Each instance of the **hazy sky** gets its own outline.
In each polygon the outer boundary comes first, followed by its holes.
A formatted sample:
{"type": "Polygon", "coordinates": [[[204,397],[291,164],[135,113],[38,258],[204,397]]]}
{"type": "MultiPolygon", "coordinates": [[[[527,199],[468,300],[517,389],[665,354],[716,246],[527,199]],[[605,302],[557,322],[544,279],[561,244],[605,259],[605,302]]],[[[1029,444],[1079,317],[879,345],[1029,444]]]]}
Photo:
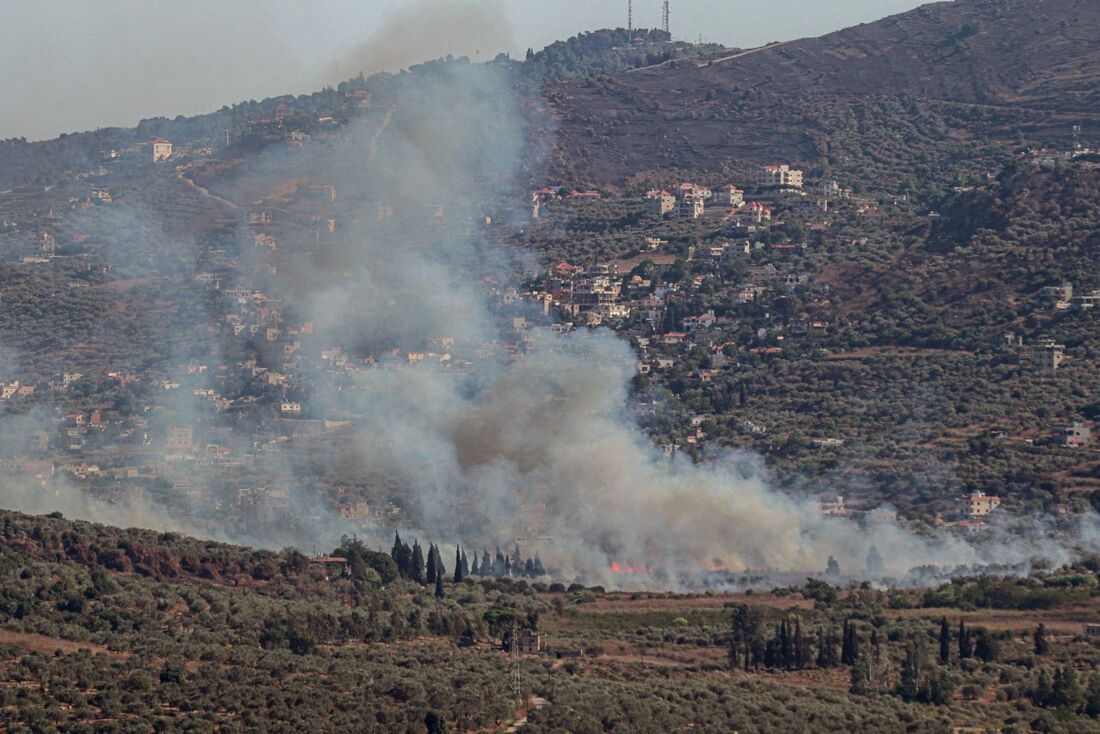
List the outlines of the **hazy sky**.
{"type": "MultiPolygon", "coordinates": [[[[47,138],[64,132],[116,125],[129,126],[146,117],[199,113],[247,99],[311,91],[367,67],[367,71],[398,66],[450,53],[488,58],[502,50],[516,54],[588,30],[626,25],[627,0],[119,0],[3,0],[0,8],[0,137],[47,138]]],[[[671,29],[675,37],[745,47],[773,41],[820,34],[916,7],[922,0],[671,0],[671,29]]],[[[635,26],[659,27],[661,0],[634,0],[635,26]]]]}

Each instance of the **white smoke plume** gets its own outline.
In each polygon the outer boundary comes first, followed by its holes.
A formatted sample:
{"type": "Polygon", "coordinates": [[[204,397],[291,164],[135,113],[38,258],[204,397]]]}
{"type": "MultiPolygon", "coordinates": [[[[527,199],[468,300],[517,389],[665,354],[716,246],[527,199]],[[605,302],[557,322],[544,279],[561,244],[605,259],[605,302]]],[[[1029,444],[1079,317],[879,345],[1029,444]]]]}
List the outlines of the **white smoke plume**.
{"type": "MultiPolygon", "coordinates": [[[[313,410],[336,408],[356,416],[353,447],[363,467],[397,485],[407,516],[427,538],[484,548],[524,538],[524,552],[537,552],[556,576],[617,585],[677,587],[716,569],[820,573],[831,555],[849,575],[860,576],[872,545],[883,555],[886,574],[899,577],[916,565],[1025,564],[1036,554],[1063,562],[1073,555],[1045,530],[1018,537],[1007,532],[984,546],[949,534],[921,535],[907,531],[886,511],[874,513],[862,523],[823,516],[817,501],[776,492],[759,457],[732,452],[700,466],[682,457],[670,459],[643,434],[630,417],[628,389],[637,358],[625,342],[606,329],[559,335],[545,325],[531,328],[528,342],[510,350],[500,328],[501,313],[488,285],[506,288],[527,260],[503,247],[496,225],[486,226],[484,216],[507,215],[511,204],[522,203],[537,131],[551,126],[538,116],[543,103],[517,80],[509,63],[478,65],[461,62],[423,64],[412,72],[372,79],[375,107],[336,144],[316,143],[296,152],[272,149],[238,167],[233,184],[241,190],[268,191],[290,177],[304,176],[336,186],[343,209],[336,237],[306,254],[285,254],[294,267],[278,286],[303,318],[316,322],[319,342],[338,342],[353,357],[382,355],[378,364],[359,370],[349,381],[334,383],[317,374],[313,410]],[[412,363],[407,352],[432,350],[448,356],[412,363]],[[640,572],[627,577],[610,574],[615,562],[640,572]]],[[[71,496],[34,495],[9,487],[2,495],[6,506],[37,511],[56,509],[92,519],[173,529],[162,508],[140,505],[133,515],[105,514],[71,496]]],[[[321,547],[341,530],[325,521],[313,531],[321,547]]],[[[298,504],[307,514],[318,497],[306,493],[298,504]]],[[[260,540],[267,545],[301,541],[300,536],[260,540]]],[[[366,55],[388,65],[385,46],[366,55]]]]}
{"type": "Polygon", "coordinates": [[[701,466],[680,457],[670,460],[635,426],[626,407],[637,356],[608,329],[558,336],[545,327],[532,329],[526,350],[514,355],[499,349],[495,310],[482,281],[487,274],[500,283],[517,267],[512,253],[487,243],[493,229],[476,226],[480,214],[499,208],[501,194],[523,190],[519,173],[531,131],[506,68],[456,64],[435,65],[398,84],[384,123],[379,120],[341,153],[355,173],[329,171],[357,199],[394,207],[393,219],[373,223],[367,210],[340,255],[353,274],[349,282],[330,285],[312,298],[309,313],[331,333],[353,334],[369,349],[424,350],[433,338],[453,337],[453,359],[470,359],[474,377],[460,377],[445,363],[410,363],[398,355],[360,372],[353,385],[326,399],[361,413],[359,450],[365,464],[399,481],[409,513],[423,533],[484,547],[520,538],[562,577],[616,584],[680,584],[713,569],[821,572],[832,555],[850,575],[863,575],[870,546],[879,548],[888,575],[899,576],[917,565],[1025,564],[1036,554],[1064,562],[1072,555],[1046,532],[976,545],[952,534],[917,535],[902,528],[889,511],[874,513],[863,523],[824,516],[816,500],[789,497],[773,489],[760,459],[735,452],[701,466]],[[608,573],[613,563],[644,571],[627,580],[608,573]],[[444,220],[435,223],[428,211],[441,204],[444,220]]]}

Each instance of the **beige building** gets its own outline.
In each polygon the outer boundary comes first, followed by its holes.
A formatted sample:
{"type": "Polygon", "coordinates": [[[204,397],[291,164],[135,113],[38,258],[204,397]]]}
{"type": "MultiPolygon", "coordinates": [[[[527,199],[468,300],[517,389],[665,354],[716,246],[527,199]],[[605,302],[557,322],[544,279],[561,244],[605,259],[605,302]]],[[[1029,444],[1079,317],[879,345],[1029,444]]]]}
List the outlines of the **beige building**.
{"type": "Polygon", "coordinates": [[[764,166],[759,172],[757,178],[757,184],[761,186],[779,186],[793,188],[802,188],[804,180],[803,171],[792,168],[787,164],[764,166]]]}
{"type": "Polygon", "coordinates": [[[668,192],[663,190],[660,191],[654,190],[647,193],[648,209],[650,213],[662,216],[674,210],[676,206],[676,198],[668,192]]]}
{"type": "Polygon", "coordinates": [[[988,515],[1000,506],[1002,499],[998,496],[986,495],[982,490],[975,493],[964,497],[964,504],[963,509],[964,513],[971,517],[983,517],[988,515]]]}
{"type": "Polygon", "coordinates": [[[714,196],[715,200],[719,204],[737,208],[743,206],[744,202],[744,192],[731,184],[727,184],[719,189],[714,196]]]}
{"type": "Polygon", "coordinates": [[[155,138],[152,142],[152,154],[154,163],[168,160],[172,157],[173,147],[170,141],[160,138],[155,138]]]}
{"type": "Polygon", "coordinates": [[[1058,369],[1065,359],[1065,346],[1047,338],[1036,343],[1025,347],[1021,355],[1023,361],[1034,369],[1049,371],[1058,369]]]}

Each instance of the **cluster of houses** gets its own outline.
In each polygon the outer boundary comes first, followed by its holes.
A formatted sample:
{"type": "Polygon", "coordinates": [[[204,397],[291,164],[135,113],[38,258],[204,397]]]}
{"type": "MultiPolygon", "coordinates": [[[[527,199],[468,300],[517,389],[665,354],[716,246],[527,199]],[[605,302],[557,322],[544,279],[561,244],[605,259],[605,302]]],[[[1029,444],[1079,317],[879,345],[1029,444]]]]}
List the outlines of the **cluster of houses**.
{"type": "Polygon", "coordinates": [[[1074,284],[1066,282],[1058,285],[1044,287],[1039,291],[1040,298],[1051,304],[1055,310],[1063,310],[1090,311],[1100,306],[1100,290],[1092,290],[1087,293],[1075,294],[1074,284]]]}

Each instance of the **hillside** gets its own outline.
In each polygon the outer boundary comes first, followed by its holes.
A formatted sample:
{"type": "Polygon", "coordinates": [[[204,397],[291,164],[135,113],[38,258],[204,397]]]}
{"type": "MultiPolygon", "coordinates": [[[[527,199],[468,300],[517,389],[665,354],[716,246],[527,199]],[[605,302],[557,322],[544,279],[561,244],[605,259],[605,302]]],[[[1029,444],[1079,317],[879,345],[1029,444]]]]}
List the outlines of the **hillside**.
{"type": "Polygon", "coordinates": [[[737,731],[754,734],[801,731],[805,721],[820,731],[889,734],[987,730],[1100,732],[1100,678],[1089,672],[1099,655],[1081,626],[1095,617],[1097,559],[1024,579],[958,578],[930,590],[842,590],[816,578],[768,593],[630,594],[502,577],[445,581],[435,588],[399,578],[383,584],[353,563],[311,561],[293,550],[275,553],[187,538],[0,511],[0,727],[9,732],[354,732],[375,733],[504,732],[527,716],[522,732],[602,732],[737,731]],[[514,657],[507,652],[516,631],[534,642],[514,657]]]}
{"type": "MultiPolygon", "coordinates": [[[[1019,134],[1038,139],[1067,136],[1077,123],[1087,131],[1100,130],[1100,6],[1088,0],[962,0],[935,4],[814,39],[805,39],[693,61],[679,61],[592,81],[570,81],[555,86],[549,93],[562,118],[556,167],[561,176],[620,185],[638,171],[668,169],[719,171],[746,161],[791,160],[815,166],[828,159],[834,170],[873,176],[883,161],[912,166],[920,156],[946,160],[959,152],[949,142],[977,143],[971,157],[992,142],[1014,140],[1019,134]]],[[[896,172],[886,172],[898,185],[896,172]]]]}

